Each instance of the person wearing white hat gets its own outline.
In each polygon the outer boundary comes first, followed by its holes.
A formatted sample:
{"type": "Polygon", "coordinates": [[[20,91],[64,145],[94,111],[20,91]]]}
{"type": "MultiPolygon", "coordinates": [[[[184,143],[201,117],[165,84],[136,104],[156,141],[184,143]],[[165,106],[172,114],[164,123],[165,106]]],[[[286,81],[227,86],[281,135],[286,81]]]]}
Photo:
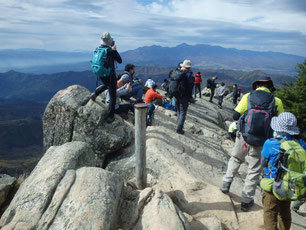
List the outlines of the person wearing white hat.
{"type": "Polygon", "coordinates": [[[114,121],[114,117],[116,102],[116,88],[117,84],[116,77],[115,66],[114,62],[122,63],[122,60],[117,50],[115,43],[109,32],[104,32],[101,37],[101,48],[107,48],[107,52],[109,59],[109,63],[111,70],[110,75],[105,77],[101,77],[102,85],[96,88],[96,90],[91,94],[91,98],[94,102],[96,98],[96,97],[101,94],[101,93],[107,89],[108,89],[110,98],[109,102],[107,119],[107,123],[111,123],[114,121]]]}
{"type": "MultiPolygon", "coordinates": [[[[269,139],[265,141],[261,154],[262,157],[261,164],[265,168],[264,173],[264,178],[274,178],[275,181],[278,170],[277,163],[281,149],[282,143],[289,141],[294,141],[299,148],[306,150],[306,143],[301,139],[296,138],[300,133],[297,127],[297,120],[293,113],[287,112],[283,112],[277,117],[273,117],[270,125],[274,132],[274,137],[269,139]]],[[[273,185],[269,186],[262,181],[261,185],[263,192],[263,197],[262,201],[264,206],[264,226],[266,230],[274,229],[278,229],[277,226],[279,226],[279,229],[290,229],[291,223],[290,200],[278,200],[275,196],[271,190],[273,185]]]]}
{"type": "Polygon", "coordinates": [[[187,92],[188,94],[188,101],[192,103],[195,103],[195,99],[192,97],[192,93],[194,86],[195,78],[192,71],[191,70],[192,65],[190,60],[184,60],[183,63],[180,64],[181,70],[183,70],[185,73],[187,78],[188,84],[187,92]]]}

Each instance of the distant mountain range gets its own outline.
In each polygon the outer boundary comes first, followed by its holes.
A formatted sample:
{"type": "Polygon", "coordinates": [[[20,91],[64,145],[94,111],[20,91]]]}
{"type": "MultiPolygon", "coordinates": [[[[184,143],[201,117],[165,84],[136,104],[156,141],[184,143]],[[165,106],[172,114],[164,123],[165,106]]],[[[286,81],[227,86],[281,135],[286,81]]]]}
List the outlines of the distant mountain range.
{"type": "MultiPolygon", "coordinates": [[[[119,69],[123,69],[124,65],[128,63],[133,63],[139,66],[158,66],[172,68],[185,59],[190,59],[194,67],[200,69],[228,69],[246,71],[260,70],[269,73],[273,73],[295,75],[295,67],[297,63],[302,63],[305,59],[305,57],[274,52],[261,52],[220,47],[200,44],[198,45],[189,45],[184,43],[175,47],[147,46],[124,52],[120,52],[123,60],[123,64],[118,66],[119,69]]],[[[29,49],[19,49],[17,50],[0,50],[0,72],[5,72],[11,70],[28,73],[37,73],[35,74],[64,72],[71,71],[81,71],[90,70],[90,61],[92,56],[92,52],[64,52],[29,49]]]]}
{"type": "MultiPolygon", "coordinates": [[[[0,99],[24,100],[47,103],[56,92],[69,86],[76,84],[81,85],[92,91],[96,88],[96,76],[91,71],[75,72],[70,71],[52,74],[44,74],[38,75],[21,73],[13,71],[0,74],[0,99]]],[[[216,75],[218,76],[218,82],[225,82],[227,86],[236,83],[246,91],[250,89],[251,83],[257,79],[260,75],[270,75],[277,86],[282,82],[295,81],[295,77],[286,75],[268,74],[261,71],[253,71],[249,72],[229,70],[207,70],[193,69],[194,72],[201,71],[205,82],[210,77],[216,75]]],[[[143,67],[137,67],[135,77],[142,79],[144,82],[150,75],[158,84],[162,83],[164,79],[168,78],[168,74],[171,68],[163,67],[145,66],[143,67]]]]}

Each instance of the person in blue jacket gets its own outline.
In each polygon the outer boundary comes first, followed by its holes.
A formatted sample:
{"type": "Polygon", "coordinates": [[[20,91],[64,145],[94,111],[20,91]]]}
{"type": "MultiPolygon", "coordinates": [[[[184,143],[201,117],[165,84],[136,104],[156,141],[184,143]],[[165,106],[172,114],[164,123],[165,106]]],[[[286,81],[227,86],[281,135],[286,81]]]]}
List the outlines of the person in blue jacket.
{"type": "MultiPolygon", "coordinates": [[[[277,171],[277,167],[275,163],[277,159],[280,152],[281,141],[287,140],[291,140],[296,139],[300,132],[297,127],[297,120],[293,113],[287,112],[283,112],[277,117],[273,117],[271,121],[271,127],[274,131],[274,137],[269,139],[265,142],[261,153],[262,157],[262,164],[265,168],[264,175],[265,178],[275,178],[277,171]]],[[[264,206],[264,226],[266,230],[282,229],[285,230],[290,229],[291,223],[290,201],[283,201],[279,200],[274,196],[272,192],[268,192],[263,190],[262,202],[264,206]]],[[[306,150],[306,143],[302,139],[298,139],[299,144],[306,150]]]]}

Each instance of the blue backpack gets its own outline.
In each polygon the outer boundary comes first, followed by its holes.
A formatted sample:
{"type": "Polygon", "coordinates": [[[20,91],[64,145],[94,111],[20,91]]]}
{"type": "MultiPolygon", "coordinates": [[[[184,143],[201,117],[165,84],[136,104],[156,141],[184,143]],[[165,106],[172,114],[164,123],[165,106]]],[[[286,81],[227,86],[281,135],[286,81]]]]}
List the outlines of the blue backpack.
{"type": "Polygon", "coordinates": [[[109,47],[99,47],[94,51],[93,56],[91,63],[91,67],[94,74],[98,76],[97,77],[103,78],[109,76],[110,76],[111,70],[110,59],[108,53],[108,51],[109,47]]]}

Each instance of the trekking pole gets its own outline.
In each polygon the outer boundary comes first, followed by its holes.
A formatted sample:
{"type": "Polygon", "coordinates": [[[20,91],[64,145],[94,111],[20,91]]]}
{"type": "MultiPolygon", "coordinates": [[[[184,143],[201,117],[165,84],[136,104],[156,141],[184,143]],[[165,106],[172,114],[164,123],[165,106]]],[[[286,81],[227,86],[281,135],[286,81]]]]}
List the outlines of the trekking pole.
{"type": "Polygon", "coordinates": [[[135,104],[135,144],[136,166],[136,185],[138,189],[144,189],[146,186],[147,181],[146,166],[146,121],[147,105],[144,103],[137,103],[139,104],[135,104]]]}

